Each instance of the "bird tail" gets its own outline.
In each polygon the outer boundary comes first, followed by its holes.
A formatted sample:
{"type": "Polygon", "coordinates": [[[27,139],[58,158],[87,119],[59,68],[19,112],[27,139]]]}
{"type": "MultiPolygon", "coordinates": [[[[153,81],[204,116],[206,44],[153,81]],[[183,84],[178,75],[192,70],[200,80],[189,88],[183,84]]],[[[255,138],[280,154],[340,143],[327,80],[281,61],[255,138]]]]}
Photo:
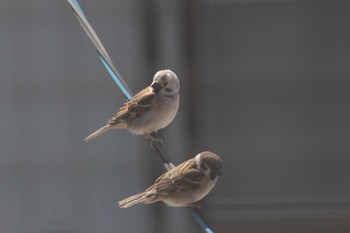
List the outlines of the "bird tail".
{"type": "Polygon", "coordinates": [[[136,204],[143,203],[145,203],[149,198],[149,196],[144,192],[143,192],[127,198],[122,200],[118,202],[120,208],[127,208],[136,204]]]}
{"type": "Polygon", "coordinates": [[[91,134],[83,140],[86,142],[90,141],[91,140],[101,134],[109,130],[110,128],[111,130],[111,125],[109,124],[107,124],[91,134]]]}

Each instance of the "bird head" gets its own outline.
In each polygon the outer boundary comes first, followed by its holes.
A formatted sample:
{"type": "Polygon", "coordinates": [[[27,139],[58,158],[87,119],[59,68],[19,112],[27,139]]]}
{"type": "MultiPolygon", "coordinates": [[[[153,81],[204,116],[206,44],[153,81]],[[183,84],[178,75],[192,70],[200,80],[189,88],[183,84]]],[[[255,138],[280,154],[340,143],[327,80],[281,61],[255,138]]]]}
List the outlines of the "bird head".
{"type": "Polygon", "coordinates": [[[154,93],[163,95],[167,96],[171,96],[179,92],[179,90],[180,86],[179,81],[175,73],[170,70],[161,70],[156,73],[154,77],[152,82],[151,87],[154,93]]]}
{"type": "Polygon", "coordinates": [[[221,175],[221,170],[223,167],[223,162],[219,156],[209,151],[205,151],[200,153],[195,157],[195,161],[197,165],[197,168],[203,171],[206,175],[208,177],[214,181],[216,181],[219,175],[220,177],[221,175]]]}

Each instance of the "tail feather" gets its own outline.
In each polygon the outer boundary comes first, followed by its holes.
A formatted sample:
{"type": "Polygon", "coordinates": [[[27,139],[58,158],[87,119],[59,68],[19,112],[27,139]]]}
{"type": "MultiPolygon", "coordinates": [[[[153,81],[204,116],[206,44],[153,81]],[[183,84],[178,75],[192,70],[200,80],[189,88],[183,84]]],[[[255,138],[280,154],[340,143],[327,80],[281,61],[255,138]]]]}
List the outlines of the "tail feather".
{"type": "Polygon", "coordinates": [[[109,124],[107,124],[91,134],[83,140],[86,142],[90,141],[91,140],[101,134],[109,130],[110,128],[111,130],[111,125],[109,124]]]}
{"type": "Polygon", "coordinates": [[[133,196],[129,197],[118,202],[120,208],[127,208],[136,204],[143,203],[149,199],[149,197],[144,191],[143,193],[137,194],[133,196]]]}

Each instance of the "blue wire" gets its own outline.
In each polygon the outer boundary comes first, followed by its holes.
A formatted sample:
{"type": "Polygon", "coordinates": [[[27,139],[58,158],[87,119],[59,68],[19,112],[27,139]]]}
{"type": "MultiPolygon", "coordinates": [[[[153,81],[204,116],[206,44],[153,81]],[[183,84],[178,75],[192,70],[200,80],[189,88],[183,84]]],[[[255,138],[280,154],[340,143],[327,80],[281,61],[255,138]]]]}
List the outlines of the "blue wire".
{"type": "MultiPolygon", "coordinates": [[[[98,51],[98,53],[99,57],[102,62],[102,63],[108,72],[110,76],[111,76],[123,93],[125,97],[129,100],[133,97],[132,96],[131,94],[123,84],[120,80],[117,75],[111,68],[105,60],[101,55],[98,51]]],[[[78,0],[72,0],[73,2],[76,6],[82,15],[85,17],[85,15],[81,7],[77,1],[78,0]]]]}
{"type": "Polygon", "coordinates": [[[85,18],[85,15],[80,5],[77,1],[78,0],[72,0],[80,12],[80,13],[84,15],[85,18]]]}
{"type": "Polygon", "coordinates": [[[99,57],[105,67],[110,75],[116,83],[123,93],[128,100],[130,100],[132,97],[130,93],[127,90],[120,80],[110,67],[106,62],[104,58],[99,54],[99,57]]]}
{"type": "Polygon", "coordinates": [[[204,231],[208,233],[214,233],[209,227],[203,220],[199,215],[198,212],[197,212],[193,209],[192,208],[191,212],[193,216],[197,222],[204,231]]]}

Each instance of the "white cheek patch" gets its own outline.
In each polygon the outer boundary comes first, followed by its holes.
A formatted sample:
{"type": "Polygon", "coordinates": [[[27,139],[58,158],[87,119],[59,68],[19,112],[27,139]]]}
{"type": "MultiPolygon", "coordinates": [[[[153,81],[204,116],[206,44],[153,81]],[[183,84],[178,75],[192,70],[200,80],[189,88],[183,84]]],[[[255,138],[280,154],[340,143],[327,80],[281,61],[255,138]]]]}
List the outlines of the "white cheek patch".
{"type": "Polygon", "coordinates": [[[204,171],[201,166],[202,164],[201,154],[198,154],[194,159],[194,160],[196,164],[198,169],[202,170],[207,177],[210,178],[211,173],[211,169],[205,164],[204,163],[205,169],[204,171]]]}
{"type": "Polygon", "coordinates": [[[201,165],[201,154],[199,154],[194,158],[196,159],[194,159],[198,169],[200,169],[201,165]]]}

